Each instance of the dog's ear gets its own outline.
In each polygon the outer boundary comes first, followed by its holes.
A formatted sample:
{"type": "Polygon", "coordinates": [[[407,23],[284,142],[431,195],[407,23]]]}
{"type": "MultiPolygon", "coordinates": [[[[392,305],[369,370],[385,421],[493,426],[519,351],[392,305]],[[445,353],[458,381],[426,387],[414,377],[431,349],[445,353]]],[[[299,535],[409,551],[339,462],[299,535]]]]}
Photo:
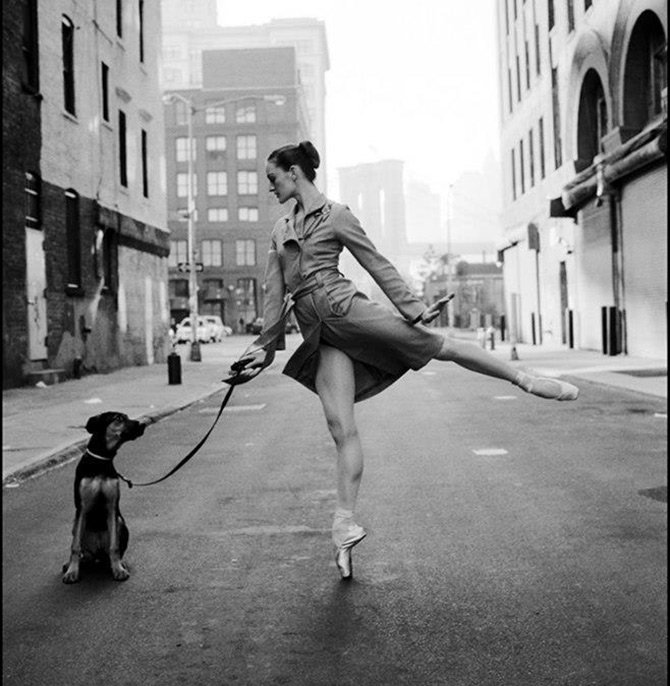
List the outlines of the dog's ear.
{"type": "Polygon", "coordinates": [[[100,427],[102,415],[97,415],[89,418],[85,427],[88,433],[94,434],[100,430],[100,427]]]}

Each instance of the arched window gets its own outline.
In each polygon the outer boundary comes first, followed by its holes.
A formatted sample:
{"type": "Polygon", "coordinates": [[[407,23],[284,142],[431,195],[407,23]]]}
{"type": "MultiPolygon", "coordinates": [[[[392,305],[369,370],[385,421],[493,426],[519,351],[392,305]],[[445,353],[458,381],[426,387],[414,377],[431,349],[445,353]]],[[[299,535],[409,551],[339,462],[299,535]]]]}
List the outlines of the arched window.
{"type": "Polygon", "coordinates": [[[639,131],[654,117],[662,112],[662,92],[667,86],[666,62],[667,52],[666,41],[663,28],[657,16],[652,11],[644,11],[637,21],[631,35],[626,57],[624,77],[623,111],[624,127],[639,131]]]}
{"type": "Polygon", "coordinates": [[[583,81],[580,95],[578,117],[577,148],[578,166],[584,168],[590,165],[593,159],[601,151],[601,140],[607,131],[607,110],[604,92],[601,80],[597,72],[593,69],[588,69],[583,81]]]}

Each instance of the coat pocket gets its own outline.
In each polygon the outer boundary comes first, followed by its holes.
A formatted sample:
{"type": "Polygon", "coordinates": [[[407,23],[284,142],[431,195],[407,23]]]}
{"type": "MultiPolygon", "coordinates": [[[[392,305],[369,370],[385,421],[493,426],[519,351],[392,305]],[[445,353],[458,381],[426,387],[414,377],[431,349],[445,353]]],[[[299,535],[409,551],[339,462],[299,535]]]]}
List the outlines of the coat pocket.
{"type": "Polygon", "coordinates": [[[332,316],[338,317],[342,317],[347,315],[351,307],[354,298],[356,294],[356,290],[352,283],[346,282],[334,284],[325,288],[326,294],[326,299],[329,311],[332,316]]]}

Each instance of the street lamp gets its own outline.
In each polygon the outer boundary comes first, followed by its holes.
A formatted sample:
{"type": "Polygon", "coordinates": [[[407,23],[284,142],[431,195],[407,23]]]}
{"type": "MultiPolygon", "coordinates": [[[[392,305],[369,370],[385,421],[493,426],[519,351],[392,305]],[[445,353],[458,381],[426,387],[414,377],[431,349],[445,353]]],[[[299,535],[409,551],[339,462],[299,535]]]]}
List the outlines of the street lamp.
{"type": "Polygon", "coordinates": [[[190,354],[191,361],[201,361],[200,344],[198,340],[198,297],[197,292],[198,288],[196,268],[196,229],[194,219],[194,205],[193,188],[194,184],[193,155],[194,140],[193,135],[193,115],[201,110],[247,100],[263,100],[271,102],[277,105],[284,105],[287,99],[281,95],[249,95],[226,99],[207,104],[201,107],[195,107],[191,100],[178,93],[173,92],[164,94],[163,99],[165,103],[180,101],[187,107],[187,145],[188,149],[187,166],[187,209],[188,231],[187,238],[188,246],[189,288],[189,308],[192,333],[192,340],[190,354]]]}

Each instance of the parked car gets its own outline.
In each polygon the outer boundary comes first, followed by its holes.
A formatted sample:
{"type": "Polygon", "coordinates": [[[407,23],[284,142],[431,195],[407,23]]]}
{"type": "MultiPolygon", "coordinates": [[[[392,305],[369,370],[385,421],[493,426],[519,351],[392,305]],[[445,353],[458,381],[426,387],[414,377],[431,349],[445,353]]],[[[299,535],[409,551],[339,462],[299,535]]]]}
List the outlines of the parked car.
{"type": "Polygon", "coordinates": [[[205,315],[204,318],[208,329],[209,339],[213,342],[220,342],[227,334],[221,318],[220,316],[212,315],[205,315]]]}
{"type": "Polygon", "coordinates": [[[251,334],[257,335],[261,333],[263,326],[263,321],[264,321],[262,317],[257,317],[254,321],[246,325],[246,333],[251,334]]]}
{"type": "MultiPolygon", "coordinates": [[[[192,342],[193,337],[190,318],[188,317],[178,324],[175,335],[175,339],[176,343],[192,342]]],[[[197,340],[202,343],[209,342],[211,338],[208,326],[204,318],[202,317],[198,317],[197,334],[197,340]]]]}

